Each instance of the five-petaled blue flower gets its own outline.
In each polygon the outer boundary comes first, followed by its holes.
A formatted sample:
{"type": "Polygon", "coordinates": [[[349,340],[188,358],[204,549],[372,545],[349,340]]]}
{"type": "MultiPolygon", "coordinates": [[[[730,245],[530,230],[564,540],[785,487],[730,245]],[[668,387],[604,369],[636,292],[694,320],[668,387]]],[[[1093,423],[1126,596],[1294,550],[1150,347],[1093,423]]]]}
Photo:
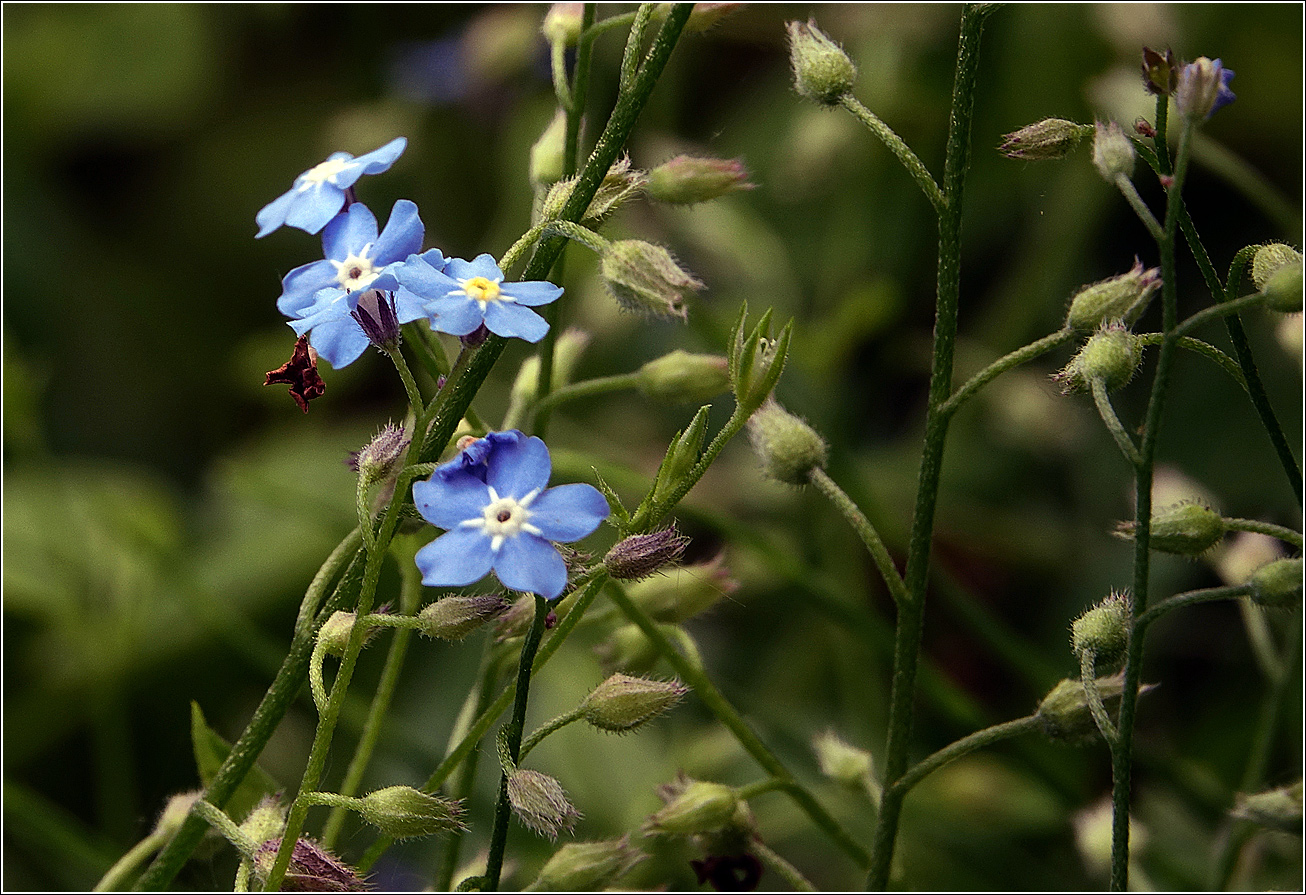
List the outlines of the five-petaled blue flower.
{"type": "Polygon", "coordinates": [[[437,467],[429,480],[413,484],[414,501],[422,517],[447,531],[415,554],[425,585],[458,587],[473,583],[493,570],[505,587],[553,599],[561,594],[567,583],[566,565],[551,541],[572,542],[590,534],[611,512],[602,494],[589,484],[578,483],[546,488],[552,468],[548,449],[541,440],[514,430],[492,433],[471,443],[453,460],[437,467]]]}
{"type": "Polygon", "coordinates": [[[438,248],[417,256],[425,233],[416,205],[408,200],[397,200],[384,230],[378,235],[377,221],[369,209],[361,203],[354,203],[325,227],[322,236],[325,259],[294,268],[283,280],[283,293],[277,301],[278,309],[291,318],[290,325],[299,336],[309,331],[313,347],[337,369],[355,361],[370,342],[352,315],[362,294],[375,289],[393,293],[398,322],[404,323],[426,317],[429,312],[418,298],[400,287],[393,270],[406,258],[416,258],[436,270],[445,262],[438,248]]]}
{"type": "Polygon", "coordinates": [[[335,152],[325,161],[298,176],[291,189],[259,211],[255,219],[260,228],[255,238],[264,237],[284,224],[316,234],[340,212],[346,201],[346,192],[363,174],[376,174],[388,170],[406,148],[406,138],[399,137],[380,148],[356,158],[345,152],[335,152]]]}
{"type": "Polygon", "coordinates": [[[549,330],[548,322],[528,308],[550,303],[562,295],[563,289],[548,282],[503,282],[504,275],[490,254],[482,254],[470,262],[455,258],[447,259],[442,271],[439,266],[413,259],[395,271],[395,276],[402,285],[424,301],[433,329],[459,336],[467,335],[483,324],[492,332],[503,337],[517,337],[533,343],[539,341],[549,330]]]}

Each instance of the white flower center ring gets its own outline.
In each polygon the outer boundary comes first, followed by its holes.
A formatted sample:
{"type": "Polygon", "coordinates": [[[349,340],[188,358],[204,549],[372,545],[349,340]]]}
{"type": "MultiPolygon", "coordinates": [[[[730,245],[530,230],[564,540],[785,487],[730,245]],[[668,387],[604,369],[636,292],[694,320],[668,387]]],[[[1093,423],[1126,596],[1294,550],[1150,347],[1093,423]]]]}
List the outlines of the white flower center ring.
{"type": "Polygon", "coordinates": [[[368,255],[373,246],[369,243],[356,254],[351,253],[344,261],[327,260],[336,268],[337,280],[341,287],[348,292],[364,289],[380,276],[384,267],[377,267],[368,255]]]}
{"type": "Polygon", "coordinates": [[[505,539],[517,536],[520,532],[542,537],[542,530],[528,522],[532,514],[528,507],[538,495],[542,489],[532,490],[519,500],[511,497],[500,497],[492,486],[488,488],[491,501],[483,509],[481,518],[468,519],[461,522],[462,527],[481,529],[491,540],[491,550],[497,552],[505,539]]]}

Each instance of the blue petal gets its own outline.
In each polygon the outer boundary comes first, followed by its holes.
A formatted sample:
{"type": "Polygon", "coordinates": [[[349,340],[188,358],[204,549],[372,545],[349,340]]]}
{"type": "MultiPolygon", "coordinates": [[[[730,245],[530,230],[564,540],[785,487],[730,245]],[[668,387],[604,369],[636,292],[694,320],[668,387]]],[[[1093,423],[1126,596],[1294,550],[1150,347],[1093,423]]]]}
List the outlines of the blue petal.
{"type": "Polygon", "coordinates": [[[471,261],[455,258],[449,258],[446,263],[445,272],[449,276],[459,280],[466,280],[478,276],[484,277],[491,280],[499,280],[503,278],[503,274],[490,254],[481,254],[471,261]]]}
{"type": "Polygon", "coordinates": [[[309,233],[317,233],[339,213],[345,202],[345,194],[340,188],[328,182],[324,182],[302,192],[298,192],[286,215],[286,225],[298,228],[309,233]]]}
{"type": "Polygon", "coordinates": [[[364,352],[370,343],[357,321],[346,313],[342,317],[320,323],[313,328],[310,335],[310,342],[320,356],[330,362],[333,368],[340,369],[350,364],[364,352]]]}
{"type": "Polygon", "coordinates": [[[425,318],[428,315],[422,300],[404,288],[401,287],[394,291],[395,306],[397,319],[402,324],[425,318]]]}
{"type": "Polygon", "coordinates": [[[255,238],[260,238],[269,234],[285,224],[287,212],[297,195],[293,189],[283,194],[261,209],[256,216],[256,223],[261,227],[255,238]]]}
{"type": "Polygon", "coordinates": [[[348,299],[348,295],[343,290],[327,288],[315,293],[312,301],[290,324],[297,334],[301,335],[317,326],[346,317],[354,306],[348,299]]]}
{"type": "Polygon", "coordinates": [[[428,259],[432,252],[428,252],[421,255],[411,255],[401,264],[394,267],[394,275],[401,284],[425,301],[441,299],[460,288],[456,282],[431,264],[428,259]]]}
{"type": "Polygon", "coordinates": [[[325,288],[340,288],[335,267],[325,260],[319,260],[296,268],[287,274],[282,282],[283,292],[277,301],[277,307],[282,313],[293,316],[302,316],[303,310],[313,303],[314,294],[325,288]]]}
{"type": "Polygon", "coordinates": [[[538,306],[553,302],[563,294],[563,288],[548,282],[536,281],[516,282],[502,284],[501,292],[519,304],[529,306],[538,306]]]}
{"type": "Polygon", "coordinates": [[[487,460],[489,468],[486,481],[502,497],[521,498],[531,491],[546,488],[551,471],[551,462],[549,452],[543,441],[537,437],[525,437],[514,429],[504,433],[491,433],[500,436],[515,436],[492,442],[493,448],[487,460]]]}
{"type": "Polygon", "coordinates": [[[419,216],[417,206],[409,200],[402,199],[395,202],[385,228],[377,239],[370,255],[376,264],[387,264],[400,261],[419,251],[424,237],[424,226],[419,216]]]}
{"type": "Polygon", "coordinates": [[[582,483],[556,486],[545,491],[529,506],[530,516],[529,523],[541,529],[543,537],[551,541],[568,542],[578,540],[592,533],[609,514],[610,509],[604,496],[595,487],[582,483]]]}
{"type": "Polygon", "coordinates": [[[443,272],[446,261],[441,251],[437,248],[433,248],[424,252],[416,257],[428,265],[438,272],[443,272]]]}
{"type": "Polygon", "coordinates": [[[416,565],[423,574],[422,583],[427,586],[461,587],[479,580],[489,573],[495,557],[490,548],[490,540],[480,532],[467,529],[455,529],[446,533],[419,550],[415,557],[416,565]]]}
{"type": "Polygon", "coordinates": [[[464,520],[483,518],[483,510],[491,501],[486,484],[471,475],[462,473],[434,477],[426,481],[420,481],[413,484],[413,495],[415,504],[422,517],[435,526],[448,530],[457,529],[464,520]]]}
{"type": "Polygon", "coordinates": [[[467,335],[478,328],[484,321],[481,305],[472,298],[455,296],[426,302],[423,307],[430,318],[432,330],[458,336],[467,335]]]}
{"type": "MultiPolygon", "coordinates": [[[[360,167],[360,174],[366,174],[370,175],[385,172],[402,154],[406,150],[407,141],[405,136],[396,138],[378,149],[360,156],[355,161],[360,167]]],[[[346,186],[350,184],[341,184],[346,186]]]]}
{"type": "Polygon", "coordinates": [[[355,254],[367,244],[376,242],[378,233],[376,219],[370,210],[361,203],[355,202],[344,212],[338,215],[327,224],[322,234],[324,254],[325,258],[342,262],[351,254],[355,254]]]}
{"type": "Polygon", "coordinates": [[[553,599],[561,594],[567,583],[567,572],[565,564],[557,550],[545,541],[529,535],[522,534],[504,541],[493,563],[494,571],[504,585],[513,590],[539,594],[547,599],[553,599]]]}
{"type": "Polygon", "coordinates": [[[516,337],[532,343],[538,342],[548,331],[549,325],[542,317],[525,307],[508,302],[495,301],[486,304],[485,313],[485,322],[490,331],[504,337],[516,337]]]}

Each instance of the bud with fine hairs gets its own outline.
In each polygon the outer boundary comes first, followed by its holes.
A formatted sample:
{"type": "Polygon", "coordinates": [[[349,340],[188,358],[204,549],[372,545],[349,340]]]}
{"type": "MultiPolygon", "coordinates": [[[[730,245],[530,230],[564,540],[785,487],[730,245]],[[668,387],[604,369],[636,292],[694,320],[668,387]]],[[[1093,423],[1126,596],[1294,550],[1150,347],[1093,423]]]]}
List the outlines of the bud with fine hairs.
{"type": "Polygon", "coordinates": [[[1145,269],[1136,256],[1133,267],[1128,272],[1082,287],[1071,300],[1066,322],[1068,327],[1080,331],[1093,331],[1115,319],[1131,324],[1140,316],[1152,296],[1161,285],[1160,268],[1145,269]]]}
{"type": "Polygon", "coordinates": [[[486,594],[464,595],[459,594],[445,597],[425,607],[418,615],[420,626],[417,631],[425,636],[451,641],[463,639],[489,621],[499,617],[509,610],[510,604],[499,594],[486,594]]]}
{"type": "Polygon", "coordinates": [[[507,793],[511,807],[523,824],[535,832],[551,839],[556,839],[559,832],[564,830],[570,832],[582,815],[570,801],[561,785],[555,778],[533,770],[518,768],[507,779],[507,793]]]}
{"type": "Polygon", "coordinates": [[[423,792],[408,786],[397,785],[377,790],[359,800],[358,810],[363,819],[386,835],[396,839],[420,837],[465,829],[462,819],[463,811],[461,803],[423,792]]]}
{"type": "Polygon", "coordinates": [[[1026,126],[1017,131],[1005,135],[998,151],[1009,158],[1028,161],[1057,160],[1064,158],[1077,147],[1084,137],[1094,131],[1093,127],[1064,119],[1050,118],[1026,126]]]}
{"type": "Polygon", "coordinates": [[[647,193],[651,199],[670,204],[692,204],[716,199],[736,191],[752,189],[748,173],[741,161],[694,157],[682,154],[652,169],[648,174],[647,193]]]}
{"type": "Polygon", "coordinates": [[[564,844],[545,864],[534,883],[527,887],[527,891],[599,891],[611,886],[628,871],[649,856],[631,844],[627,835],[613,840],[564,844]]]}
{"type": "Polygon", "coordinates": [[[1094,381],[1100,381],[1108,392],[1121,388],[1133,377],[1142,358],[1141,340],[1120,323],[1111,323],[1104,326],[1091,336],[1065,368],[1052,377],[1061,384],[1065,394],[1080,390],[1087,391],[1094,381]]]}
{"type": "Polygon", "coordinates": [[[813,22],[803,23],[794,21],[787,24],[791,64],[796,91],[805,98],[823,105],[835,105],[853,88],[857,73],[852,61],[839,45],[817,28],[813,22]]]}
{"type": "Polygon", "coordinates": [[[682,699],[689,689],[678,681],[664,681],[635,677],[619,673],[612,675],[588,694],[581,704],[581,717],[591,725],[605,731],[622,733],[630,731],[668,711],[682,699]]]}
{"type": "Polygon", "coordinates": [[[1300,312],[1303,308],[1303,255],[1291,246],[1280,243],[1271,243],[1258,247],[1253,257],[1251,268],[1252,279],[1265,298],[1265,305],[1272,310],[1284,313],[1300,312]]]}
{"type": "Polygon", "coordinates": [[[637,580],[649,577],[668,565],[678,562],[690,541],[673,527],[651,533],[632,535],[615,544],[602,561],[611,577],[622,580],[637,580]]]}
{"type": "MultiPolygon", "coordinates": [[[[1071,745],[1085,745],[1100,741],[1101,734],[1093,718],[1085,692],[1083,681],[1079,679],[1063,679],[1044,697],[1036,712],[1043,733],[1053,741],[1071,745]]],[[[1118,705],[1123,691],[1123,672],[1096,679],[1095,686],[1109,713],[1118,705]]],[[[1142,685],[1139,689],[1140,695],[1152,689],[1156,685],[1142,685]]]]}
{"type": "Polygon", "coordinates": [[[688,295],[704,288],[704,284],[682,269],[665,248],[639,240],[613,240],[606,245],[600,259],[599,272],[604,285],[623,308],[641,314],[660,317],[686,317],[685,300],[688,295]]]}
{"type": "MultiPolygon", "coordinates": [[[[282,891],[317,892],[338,892],[365,891],[369,889],[366,881],[355,869],[312,840],[302,838],[297,840],[292,850],[290,862],[282,883],[282,891]]],[[[263,842],[257,849],[254,860],[255,873],[263,880],[270,872],[281,843],[279,837],[263,842]]]]}
{"type": "Polygon", "coordinates": [[[829,449],[824,439],[802,419],[788,412],[773,399],[767,399],[748,420],[747,427],[749,438],[767,476],[783,483],[794,485],[807,485],[814,470],[824,469],[829,449]]]}
{"type": "Polygon", "coordinates": [[[690,779],[682,773],[673,783],[659,787],[659,795],[666,803],[663,808],[649,817],[644,825],[645,831],[656,834],[689,835],[711,832],[722,828],[731,822],[740,803],[733,788],[717,783],[690,779]]]}
{"type": "Polygon", "coordinates": [[[728,358],[718,355],[693,354],[678,349],[643,365],[636,373],[636,388],[646,397],[666,403],[690,403],[701,404],[730,390],[728,358]]]}
{"type": "Polygon", "coordinates": [[[1133,174],[1136,158],[1136,151],[1132,141],[1124,133],[1119,124],[1113,121],[1105,123],[1098,121],[1095,126],[1095,134],[1093,154],[1094,165],[1105,180],[1114,184],[1116,176],[1122,175],[1128,178],[1133,174]]]}
{"type": "Polygon", "coordinates": [[[1269,563],[1254,571],[1247,582],[1253,602],[1268,607],[1288,608],[1301,605],[1303,596],[1303,560],[1299,558],[1286,558],[1269,563]]]}
{"type": "Polygon", "coordinates": [[[1072,649],[1078,657],[1087,654],[1093,655],[1099,668],[1115,664],[1122,660],[1128,647],[1133,621],[1131,602],[1128,594],[1113,592],[1105,599],[1075,619],[1072,625],[1072,649]]]}
{"type": "MultiPolygon", "coordinates": [[[[1152,515],[1149,530],[1149,548],[1160,552],[1193,557],[1202,555],[1220,542],[1228,530],[1225,522],[1219,513],[1202,503],[1190,501],[1163,508],[1152,515]]],[[[1132,521],[1118,523],[1115,534],[1120,537],[1132,540],[1136,532],[1136,523],[1132,521]]]]}

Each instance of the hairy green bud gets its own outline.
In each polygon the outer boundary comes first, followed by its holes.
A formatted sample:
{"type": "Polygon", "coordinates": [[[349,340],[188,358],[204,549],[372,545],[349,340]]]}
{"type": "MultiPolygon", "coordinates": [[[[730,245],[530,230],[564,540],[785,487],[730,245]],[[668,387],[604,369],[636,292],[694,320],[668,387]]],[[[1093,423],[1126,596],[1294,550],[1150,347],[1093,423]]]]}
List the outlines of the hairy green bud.
{"type": "Polygon", "coordinates": [[[671,204],[692,204],[712,200],[736,191],[754,188],[748,179],[748,172],[740,161],[679,155],[651,170],[648,175],[647,190],[650,199],[671,204]]]}
{"type": "Polygon", "coordinates": [[[1301,604],[1303,596],[1303,560],[1299,558],[1288,558],[1274,561],[1262,566],[1251,575],[1247,583],[1251,589],[1250,597],[1257,604],[1268,607],[1293,607],[1301,604]]]}
{"type": "MultiPolygon", "coordinates": [[[[1161,552],[1186,556],[1199,556],[1217,544],[1227,532],[1227,526],[1220,514],[1203,504],[1188,502],[1166,508],[1152,515],[1150,526],[1149,548],[1161,552]]],[[[1131,540],[1136,534],[1136,524],[1131,521],[1118,523],[1115,534],[1120,537],[1131,540]]]]}
{"type": "Polygon", "coordinates": [[[808,483],[813,469],[823,469],[827,460],[828,448],[823,438],[803,420],[789,413],[772,399],[765,402],[750,418],[747,424],[750,440],[768,476],[781,482],[794,485],[802,485],[808,483]]]}
{"type": "Polygon", "coordinates": [[[600,258],[599,273],[604,285],[623,308],[643,314],[664,317],[687,317],[684,305],[686,294],[704,289],[704,285],[680,267],[665,248],[639,240],[616,240],[607,244],[600,258]]]}
{"type": "Polygon", "coordinates": [[[494,594],[458,595],[447,596],[425,607],[417,616],[422,625],[418,629],[424,636],[452,641],[463,639],[487,622],[506,613],[511,605],[500,595],[494,594]]]}
{"type": "Polygon", "coordinates": [[[529,176],[531,184],[537,188],[548,187],[562,179],[565,173],[564,166],[566,128],[566,114],[559,110],[530,150],[529,167],[529,176]]]}
{"type": "Polygon", "coordinates": [[[604,566],[612,577],[621,580],[637,580],[649,577],[667,565],[678,561],[690,541],[673,527],[651,533],[632,535],[619,542],[608,552],[603,561],[604,566]]]}
{"type": "Polygon", "coordinates": [[[630,844],[628,835],[614,840],[565,844],[545,864],[536,880],[529,888],[536,891],[597,891],[605,889],[648,856],[630,844]]]}
{"type": "Polygon", "coordinates": [[[672,709],[690,689],[677,681],[662,681],[633,677],[617,672],[590,692],[581,704],[582,716],[592,726],[611,732],[625,732],[631,730],[672,709]]]}
{"type": "Polygon", "coordinates": [[[379,829],[386,835],[397,839],[419,837],[465,829],[462,819],[463,809],[460,802],[452,801],[405,786],[399,785],[376,790],[361,799],[358,810],[365,821],[379,829]]]}
{"type": "Polygon", "coordinates": [[[1122,174],[1126,177],[1132,177],[1136,158],[1136,151],[1132,142],[1124,133],[1119,124],[1113,121],[1105,123],[1098,121],[1095,125],[1093,160],[1100,174],[1110,183],[1114,183],[1115,177],[1122,174]]]}
{"type": "Polygon", "coordinates": [[[1021,160],[1060,160],[1077,147],[1087,133],[1094,132],[1092,127],[1063,119],[1049,118],[1027,126],[1004,136],[998,151],[1009,158],[1021,160]]]}
{"type": "Polygon", "coordinates": [[[583,17],[583,4],[572,2],[553,3],[544,17],[541,27],[541,32],[549,44],[560,44],[565,47],[571,47],[577,44],[582,33],[583,17]]]}
{"type": "Polygon", "coordinates": [[[1128,646],[1132,624],[1132,610],[1128,595],[1114,592],[1104,600],[1078,617],[1072,624],[1072,649],[1078,657],[1090,652],[1100,666],[1113,665],[1123,659],[1128,646]]]}
{"type": "Polygon", "coordinates": [[[1088,390],[1093,381],[1100,381],[1108,392],[1118,389],[1127,383],[1133,376],[1142,358],[1142,345],[1140,339],[1132,334],[1123,325],[1109,324],[1098,331],[1088,339],[1068,365],[1053,378],[1062,384],[1063,392],[1067,394],[1077,390],[1088,390]]]}
{"type": "Polygon", "coordinates": [[[824,105],[835,105],[853,88],[857,73],[854,64],[841,47],[809,21],[808,23],[792,22],[787,23],[791,65],[793,71],[796,91],[805,98],[824,105]]]}
{"type": "Polygon", "coordinates": [[[701,403],[728,391],[730,387],[727,358],[719,355],[693,354],[678,349],[643,365],[637,372],[638,379],[637,386],[641,394],[652,399],[668,403],[701,403]]]}
{"type": "Polygon", "coordinates": [[[1300,780],[1290,785],[1249,795],[1239,793],[1232,813],[1236,817],[1248,820],[1267,828],[1301,836],[1303,820],[1303,782],[1300,780]]]}
{"type": "Polygon", "coordinates": [[[510,805],[522,823],[535,832],[551,839],[556,839],[558,832],[564,830],[570,831],[582,815],[569,800],[562,786],[555,778],[533,770],[519,768],[507,778],[507,792],[510,805]]]}
{"type": "MultiPolygon", "coordinates": [[[[1083,682],[1078,679],[1064,679],[1051,690],[1040,704],[1036,713],[1043,731],[1051,740],[1072,745],[1084,745],[1098,741],[1101,735],[1092,715],[1084,690],[1083,682]]],[[[1098,678],[1095,684],[1109,713],[1119,702],[1123,689],[1123,674],[1116,674],[1108,677],[1098,678]]],[[[1140,694],[1150,690],[1151,685],[1139,687],[1140,694]]]]}
{"type": "Polygon", "coordinates": [[[659,792],[666,802],[663,808],[649,817],[644,826],[647,832],[676,835],[687,835],[711,832],[719,829],[732,822],[740,801],[732,788],[719,783],[682,779],[673,784],[662,787],[659,792]]]}
{"type": "Polygon", "coordinates": [[[1303,308],[1303,255],[1286,244],[1273,243],[1260,246],[1253,257],[1251,268],[1253,281],[1264,296],[1266,307],[1284,313],[1300,312],[1303,308]]]}
{"type": "Polygon", "coordinates": [[[828,730],[813,738],[812,745],[822,774],[849,788],[864,789],[874,785],[874,772],[872,754],[867,751],[848,744],[832,730],[828,730]]]}
{"type": "Polygon", "coordinates": [[[1136,258],[1133,267],[1127,273],[1105,279],[1082,288],[1072,298],[1066,322],[1070,328],[1081,331],[1093,331],[1115,320],[1131,322],[1141,315],[1152,295],[1161,285],[1160,268],[1144,269],[1142,263],[1136,258]]]}

